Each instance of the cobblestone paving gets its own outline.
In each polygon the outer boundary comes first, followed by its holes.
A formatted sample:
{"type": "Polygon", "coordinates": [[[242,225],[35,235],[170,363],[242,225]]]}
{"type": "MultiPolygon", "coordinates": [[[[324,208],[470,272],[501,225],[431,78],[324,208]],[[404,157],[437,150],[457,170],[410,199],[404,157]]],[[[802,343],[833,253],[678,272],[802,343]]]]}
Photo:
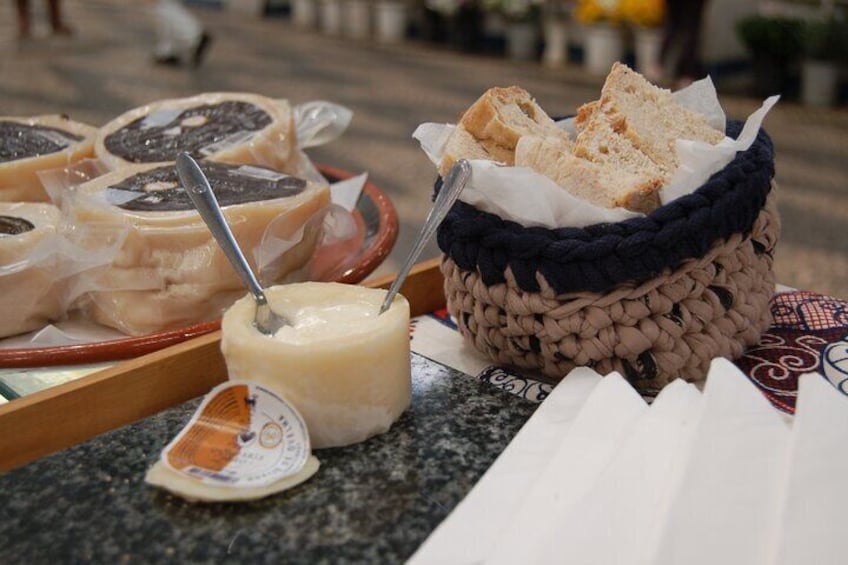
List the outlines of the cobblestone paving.
{"type": "MultiPolygon", "coordinates": [[[[390,47],[370,42],[327,37],[315,32],[297,29],[283,18],[252,19],[217,10],[195,9],[216,37],[207,61],[200,69],[164,68],[151,64],[153,31],[144,3],[115,0],[68,0],[65,4],[69,23],[77,30],[73,38],[51,38],[37,32],[35,39],[19,44],[15,41],[12,2],[0,2],[0,115],[29,115],[61,112],[98,125],[126,110],[153,100],[210,91],[252,91],[297,102],[326,98],[354,109],[355,119],[348,133],[337,142],[310,152],[314,160],[356,171],[369,171],[371,178],[391,195],[400,216],[401,230],[396,250],[378,273],[392,272],[399,266],[429,208],[434,169],[409,135],[420,122],[450,122],[488,86],[517,84],[527,88],[552,115],[564,115],[596,96],[602,80],[585,74],[578,66],[550,70],[538,64],[518,64],[496,58],[464,55],[419,41],[390,47]]],[[[775,141],[783,233],[776,260],[778,280],[784,284],[848,299],[848,242],[844,228],[848,215],[848,110],[813,110],[782,101],[768,117],[765,126],[775,141]]],[[[721,94],[722,101],[730,117],[743,117],[760,104],[758,100],[721,94]]],[[[431,243],[424,256],[435,256],[438,249],[431,243]]]]}

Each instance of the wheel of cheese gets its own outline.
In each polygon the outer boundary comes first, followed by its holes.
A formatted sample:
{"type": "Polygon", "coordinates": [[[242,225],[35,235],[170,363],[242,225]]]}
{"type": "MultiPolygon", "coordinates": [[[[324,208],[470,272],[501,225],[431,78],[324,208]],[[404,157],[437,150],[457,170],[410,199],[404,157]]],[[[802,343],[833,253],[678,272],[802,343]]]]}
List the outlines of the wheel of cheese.
{"type": "Polygon", "coordinates": [[[131,110],[113,120],[100,129],[95,144],[96,156],[111,170],[134,164],[147,164],[174,161],[180,152],[187,152],[195,158],[234,164],[257,164],[284,171],[292,155],[296,142],[293,115],[288,102],[245,93],[209,93],[186,98],[163,100],[131,110]]]}
{"type": "MultiPolygon", "coordinates": [[[[113,237],[126,236],[110,266],[89,275],[84,284],[89,287],[85,308],[96,321],[134,336],[217,318],[244,291],[244,287],[180,184],[172,162],[165,165],[139,165],[114,171],[83,184],[76,190],[71,209],[72,217],[77,225],[102,231],[111,227],[113,237]]],[[[300,241],[281,255],[268,282],[278,281],[305,264],[313,252],[319,235],[320,222],[306,223],[330,203],[329,188],[257,166],[241,166],[204,161],[200,163],[212,186],[234,235],[254,268],[253,250],[262,242],[266,229],[273,221],[275,236],[300,241]]]]}
{"type": "Polygon", "coordinates": [[[276,336],[262,335],[253,325],[255,306],[251,296],[244,296],[226,312],[222,321],[222,348],[230,379],[255,381],[278,393],[294,406],[306,421],[312,448],[327,448],[353,444],[387,431],[411,402],[411,375],[409,333],[409,303],[399,294],[385,313],[378,315],[386,291],[336,283],[305,282],[268,288],[266,292],[271,308],[289,319],[293,325],[281,329],[276,336]]]}
{"type": "Polygon", "coordinates": [[[54,239],[60,219],[60,211],[54,205],[43,203],[0,203],[0,313],[0,338],[35,330],[63,314],[57,280],[54,239]]]}
{"type": "Polygon", "coordinates": [[[94,157],[94,145],[97,129],[59,115],[48,115],[33,117],[0,117],[0,201],[11,202],[41,202],[50,200],[37,176],[37,172],[71,165],[81,160],[94,157]]]}

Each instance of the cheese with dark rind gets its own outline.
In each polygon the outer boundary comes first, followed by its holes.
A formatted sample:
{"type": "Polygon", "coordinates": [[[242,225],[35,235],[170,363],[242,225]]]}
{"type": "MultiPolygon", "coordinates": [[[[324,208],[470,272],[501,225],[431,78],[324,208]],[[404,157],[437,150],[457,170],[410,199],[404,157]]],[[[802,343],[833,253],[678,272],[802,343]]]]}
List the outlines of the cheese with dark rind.
{"type": "MultiPolygon", "coordinates": [[[[71,209],[74,221],[79,225],[111,226],[116,234],[126,230],[126,238],[111,265],[87,275],[85,283],[90,289],[83,302],[84,309],[95,321],[133,335],[140,335],[217,318],[245,290],[243,285],[197,212],[191,207],[181,187],[173,164],[155,165],[126,167],[94,179],[78,187],[71,209]],[[140,208],[132,205],[137,201],[145,202],[140,208]]],[[[268,169],[207,162],[200,162],[218,196],[228,223],[251,265],[256,268],[252,252],[261,242],[269,225],[273,222],[275,236],[300,240],[276,261],[271,283],[280,281],[307,263],[318,240],[320,223],[308,221],[331,202],[327,185],[307,183],[268,169]]]]}
{"type": "Polygon", "coordinates": [[[6,337],[38,329],[50,321],[58,319],[63,313],[55,253],[55,238],[61,215],[59,210],[54,205],[43,203],[0,203],[0,314],[0,337],[6,337]]]}
{"type": "Polygon", "coordinates": [[[74,121],[58,114],[32,117],[0,117],[0,201],[11,202],[47,202],[49,198],[38,176],[38,172],[69,166],[94,156],[94,142],[97,131],[94,127],[74,121]]]}
{"type": "Polygon", "coordinates": [[[257,164],[284,171],[293,157],[296,141],[293,113],[286,100],[275,100],[254,94],[240,93],[208,93],[191,97],[158,101],[129,111],[111,121],[100,129],[95,145],[96,156],[111,170],[134,164],[147,164],[173,161],[182,152],[187,152],[195,158],[234,164],[257,164]]]}

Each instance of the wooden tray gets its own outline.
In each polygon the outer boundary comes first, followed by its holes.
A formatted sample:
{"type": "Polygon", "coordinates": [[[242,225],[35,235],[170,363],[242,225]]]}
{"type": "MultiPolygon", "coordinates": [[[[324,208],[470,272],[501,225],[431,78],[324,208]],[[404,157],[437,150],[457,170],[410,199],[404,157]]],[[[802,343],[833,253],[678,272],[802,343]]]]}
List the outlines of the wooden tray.
{"type": "MultiPolygon", "coordinates": [[[[81,442],[101,433],[127,424],[204,394],[228,377],[220,348],[220,330],[140,357],[127,361],[67,384],[58,386],[0,405],[0,471],[4,471],[81,442]]],[[[420,263],[412,271],[400,291],[409,300],[412,317],[444,307],[443,280],[438,265],[440,260],[436,258],[420,263]]],[[[362,284],[376,288],[387,288],[395,277],[391,275],[362,284]]]]}

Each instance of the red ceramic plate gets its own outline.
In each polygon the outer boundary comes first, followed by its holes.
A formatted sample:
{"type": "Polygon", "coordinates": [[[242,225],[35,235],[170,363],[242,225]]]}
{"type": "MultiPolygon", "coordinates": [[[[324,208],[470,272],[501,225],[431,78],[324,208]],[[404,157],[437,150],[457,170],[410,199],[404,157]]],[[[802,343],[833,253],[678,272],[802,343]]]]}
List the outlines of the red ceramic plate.
{"type": "MultiPolygon", "coordinates": [[[[221,326],[219,320],[146,335],[85,344],[36,348],[0,349],[0,367],[33,367],[84,364],[127,359],[143,355],[216,330],[221,326]]],[[[398,221],[395,209],[389,198],[375,184],[367,182],[354,212],[354,218],[362,228],[362,242],[355,252],[358,258],[343,273],[334,279],[339,282],[358,283],[376,269],[385,259],[394,245],[398,234],[398,221]]],[[[347,171],[324,165],[318,165],[319,170],[331,181],[342,180],[355,175],[347,171]]]]}

